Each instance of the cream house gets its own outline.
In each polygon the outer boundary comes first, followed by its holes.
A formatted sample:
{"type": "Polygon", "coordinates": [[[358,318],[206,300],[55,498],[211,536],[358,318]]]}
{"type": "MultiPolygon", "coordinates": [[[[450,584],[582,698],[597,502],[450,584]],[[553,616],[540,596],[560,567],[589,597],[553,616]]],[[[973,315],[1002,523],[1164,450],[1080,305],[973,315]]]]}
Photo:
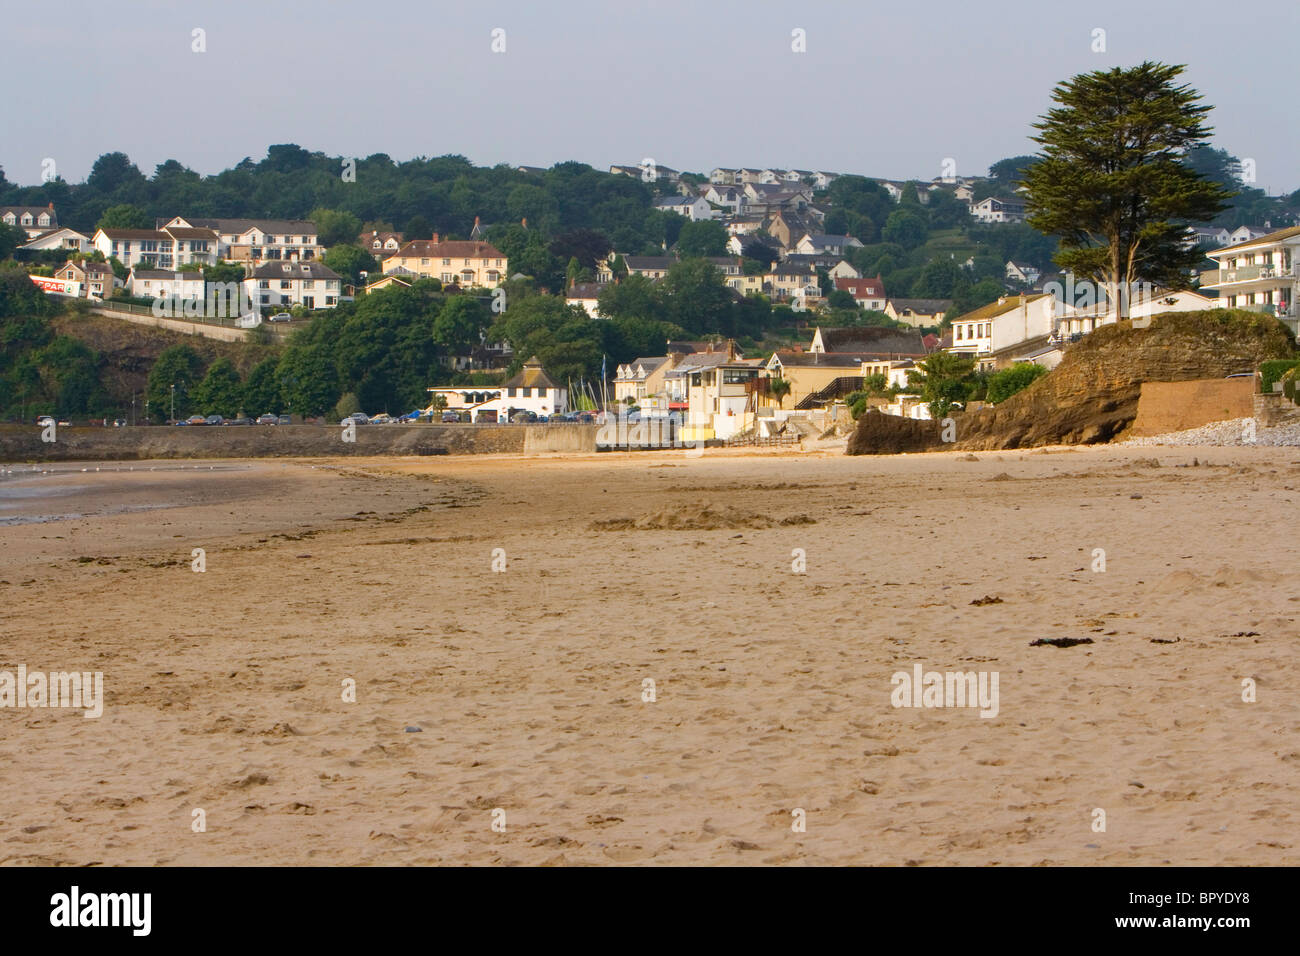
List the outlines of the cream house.
{"type": "Polygon", "coordinates": [[[387,275],[395,273],[439,280],[446,286],[496,288],[508,277],[508,261],[504,254],[489,243],[481,241],[441,241],[436,233],[431,240],[414,240],[406,242],[396,253],[383,259],[383,273],[387,275]]]}

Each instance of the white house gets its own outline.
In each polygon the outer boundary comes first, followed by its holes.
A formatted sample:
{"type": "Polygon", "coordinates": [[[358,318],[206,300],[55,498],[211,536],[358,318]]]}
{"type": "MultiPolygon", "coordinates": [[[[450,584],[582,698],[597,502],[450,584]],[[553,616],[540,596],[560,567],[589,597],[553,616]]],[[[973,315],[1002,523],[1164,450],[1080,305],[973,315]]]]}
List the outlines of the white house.
{"type": "Polygon", "coordinates": [[[525,363],[520,373],[498,386],[492,386],[498,396],[470,408],[471,420],[477,422],[485,412],[494,413],[488,417],[505,422],[519,412],[532,412],[538,415],[562,414],[568,410],[567,399],[567,389],[554,382],[543,369],[539,360],[534,356],[525,363]]]}
{"type": "Polygon", "coordinates": [[[1035,266],[1025,263],[1008,260],[1005,267],[1005,278],[1009,281],[1027,285],[1032,285],[1038,281],[1041,276],[1040,270],[1035,266]]]}
{"type": "Polygon", "coordinates": [[[991,353],[999,352],[1036,338],[1050,336],[1056,328],[1058,301],[1050,292],[1036,295],[1001,297],[996,301],[957,318],[952,321],[952,344],[946,351],[975,358],[981,367],[992,367],[991,353]]]}
{"type": "Polygon", "coordinates": [[[182,273],[163,270],[153,270],[145,268],[136,268],[131,271],[126,284],[129,293],[134,296],[150,298],[163,298],[182,301],[191,300],[202,301],[205,295],[205,282],[202,272],[182,273]]]}
{"type": "Polygon", "coordinates": [[[39,251],[56,250],[67,252],[76,252],[89,253],[93,247],[90,237],[70,228],[65,227],[51,229],[39,234],[21,247],[25,250],[39,251]]]}
{"type": "Polygon", "coordinates": [[[142,264],[146,268],[171,268],[192,263],[215,264],[219,257],[219,242],[217,233],[212,229],[171,226],[158,230],[112,229],[97,229],[91,244],[107,258],[116,258],[130,269],[142,264]]]}
{"type": "Polygon", "coordinates": [[[852,295],[857,306],[862,309],[867,310],[884,311],[887,303],[887,298],[881,277],[871,278],[835,278],[833,282],[836,290],[847,292],[852,295]]]}
{"type": "Polygon", "coordinates": [[[802,255],[822,255],[845,256],[854,248],[862,248],[864,244],[853,236],[843,235],[806,234],[796,243],[795,252],[802,255]]]}
{"type": "Polygon", "coordinates": [[[1025,220],[1026,206],[1024,200],[1007,198],[988,197],[971,205],[971,215],[978,221],[982,223],[996,223],[1021,222],[1025,220]]]}
{"type": "Polygon", "coordinates": [[[745,198],[743,190],[735,185],[724,185],[713,184],[703,189],[702,196],[707,203],[721,207],[732,215],[738,214],[745,198]]]}
{"type": "Polygon", "coordinates": [[[341,287],[341,280],[338,274],[318,262],[281,262],[263,264],[243,281],[249,300],[259,305],[263,310],[300,305],[307,309],[334,308],[338,303],[341,287]]]}
{"type": "Polygon", "coordinates": [[[603,318],[598,309],[598,297],[603,285],[599,283],[574,283],[566,290],[565,299],[565,304],[569,306],[578,306],[584,309],[591,318],[596,319],[603,318]]]}
{"type": "Polygon", "coordinates": [[[713,211],[705,197],[675,196],[662,198],[655,201],[654,207],[661,211],[673,212],[686,217],[693,221],[713,219],[713,211]]]}
{"type": "Polygon", "coordinates": [[[1291,227],[1208,252],[1208,256],[1218,263],[1217,275],[1210,273],[1211,282],[1202,281],[1202,287],[1217,291],[1219,305],[1270,313],[1282,318],[1295,331],[1297,324],[1297,297],[1300,289],[1300,227],[1291,227]]]}

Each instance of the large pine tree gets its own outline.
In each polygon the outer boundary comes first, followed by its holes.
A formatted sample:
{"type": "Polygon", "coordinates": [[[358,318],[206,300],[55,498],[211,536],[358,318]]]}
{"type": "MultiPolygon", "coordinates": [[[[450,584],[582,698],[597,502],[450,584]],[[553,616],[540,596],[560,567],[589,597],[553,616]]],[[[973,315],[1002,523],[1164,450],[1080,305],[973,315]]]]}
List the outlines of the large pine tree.
{"type": "Polygon", "coordinates": [[[1211,129],[1202,122],[1209,109],[1195,90],[1176,82],[1185,67],[1146,62],[1130,69],[1117,68],[1078,75],[1053,90],[1054,107],[1034,126],[1042,154],[1024,174],[1030,225],[1061,240],[1061,250],[1055,259],[1062,268],[1101,284],[1112,302],[1126,308],[1127,298],[1118,293],[1144,281],[1181,289],[1203,254],[1186,242],[1188,223],[1211,220],[1233,194],[1193,170],[1184,160],[1188,151],[1205,144],[1211,129]]]}

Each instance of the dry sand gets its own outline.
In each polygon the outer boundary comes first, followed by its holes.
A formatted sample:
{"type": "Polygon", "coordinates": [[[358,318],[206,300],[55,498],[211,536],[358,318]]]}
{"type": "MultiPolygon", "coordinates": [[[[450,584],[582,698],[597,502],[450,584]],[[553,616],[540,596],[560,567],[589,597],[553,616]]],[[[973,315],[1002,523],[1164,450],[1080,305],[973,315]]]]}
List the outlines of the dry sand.
{"type": "Polygon", "coordinates": [[[0,709],[0,861],[11,864],[1089,864],[1296,864],[1300,778],[1294,534],[1287,523],[1300,497],[1300,451],[1293,449],[1100,449],[878,457],[755,454],[318,461],[115,465],[0,482],[1,670],[102,670],[107,704],[97,721],[76,711],[0,709]],[[927,669],[999,672],[1000,711],[892,708],[890,675],[920,662],[927,669]],[[1031,641],[1065,637],[1094,640],[1064,649],[1031,641]],[[806,810],[807,832],[791,832],[792,808],[806,810]],[[794,548],[806,551],[807,574],[791,573],[794,548]],[[191,549],[206,549],[206,572],[191,571],[191,549]],[[1257,681],[1258,702],[1241,701],[1245,677],[1257,681]],[[1106,572],[1091,571],[1093,549],[1106,549],[1106,572]],[[356,679],[356,703],[341,700],[344,679],[356,679]],[[206,832],[192,832],[193,809],[206,812],[206,832]],[[1106,832],[1093,832],[1094,808],[1106,810],[1106,832]],[[492,830],[494,808],[505,810],[506,832],[492,830]],[[496,548],[505,549],[506,571],[491,571],[496,548]],[[85,516],[18,524],[44,513],[85,516]],[[642,701],[644,679],[655,681],[656,701],[642,701]]]}

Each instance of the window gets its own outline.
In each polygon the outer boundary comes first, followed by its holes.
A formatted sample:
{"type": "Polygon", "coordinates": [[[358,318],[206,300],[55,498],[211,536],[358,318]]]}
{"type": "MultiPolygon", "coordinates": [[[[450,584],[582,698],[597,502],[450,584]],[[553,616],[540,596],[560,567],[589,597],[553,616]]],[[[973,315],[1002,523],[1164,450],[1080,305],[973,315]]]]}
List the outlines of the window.
{"type": "Polygon", "coordinates": [[[445,266],[449,266],[450,264],[450,258],[443,258],[442,261],[442,265],[445,266]]]}
{"type": "Polygon", "coordinates": [[[430,261],[428,258],[422,258],[420,264],[425,266],[429,265],[430,261]]]}
{"type": "Polygon", "coordinates": [[[279,289],[286,290],[291,288],[289,279],[281,279],[279,289]]]}
{"type": "Polygon", "coordinates": [[[516,387],[510,387],[507,389],[508,397],[516,397],[516,387]]]}

